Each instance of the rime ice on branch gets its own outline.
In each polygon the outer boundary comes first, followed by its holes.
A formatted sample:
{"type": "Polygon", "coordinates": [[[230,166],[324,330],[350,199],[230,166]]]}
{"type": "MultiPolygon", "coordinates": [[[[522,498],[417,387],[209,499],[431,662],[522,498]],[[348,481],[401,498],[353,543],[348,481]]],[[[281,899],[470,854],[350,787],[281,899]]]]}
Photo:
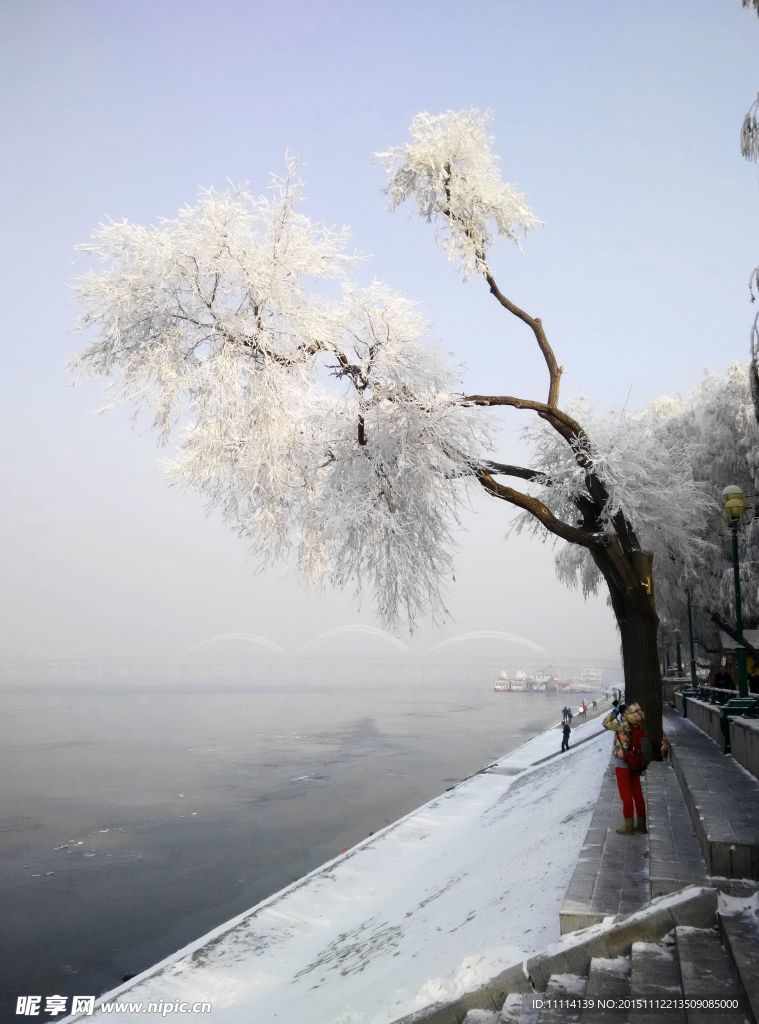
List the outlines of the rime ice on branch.
{"type": "Polygon", "coordinates": [[[77,284],[84,311],[78,327],[94,336],[76,364],[86,375],[111,377],[111,391],[151,414],[159,439],[178,438],[170,464],[173,477],[204,495],[265,561],[291,554],[306,577],[315,584],[369,586],[385,620],[392,623],[402,615],[412,622],[422,610],[443,610],[441,583],[452,575],[452,532],[464,494],[464,481],[482,461],[488,437],[482,417],[474,417],[455,393],[458,382],[426,339],[427,325],[412,303],[378,283],[361,289],[348,273],[358,260],[345,254],[349,232],[316,225],[298,209],[303,188],[291,161],[285,178],[274,178],[269,195],[257,197],[244,190],[203,193],[195,204],[151,228],[111,222],[101,226],[84,249],[101,265],[77,284]]]}

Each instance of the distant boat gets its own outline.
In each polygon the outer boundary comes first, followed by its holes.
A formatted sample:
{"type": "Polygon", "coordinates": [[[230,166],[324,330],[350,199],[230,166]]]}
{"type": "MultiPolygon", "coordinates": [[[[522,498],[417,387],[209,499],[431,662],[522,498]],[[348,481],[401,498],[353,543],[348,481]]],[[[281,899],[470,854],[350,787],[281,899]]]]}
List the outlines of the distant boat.
{"type": "Polygon", "coordinates": [[[557,685],[558,681],[551,670],[543,671],[538,671],[529,676],[524,671],[518,671],[512,675],[503,670],[493,686],[494,692],[516,692],[520,693],[531,692],[557,692],[557,685]]]}
{"type": "Polygon", "coordinates": [[[517,672],[514,676],[502,671],[494,684],[494,692],[526,692],[527,688],[527,678],[524,672],[517,672]]]}
{"type": "Polygon", "coordinates": [[[603,681],[603,674],[601,669],[597,668],[586,668],[581,672],[580,679],[580,683],[586,685],[591,689],[601,689],[603,681]]]}
{"type": "Polygon", "coordinates": [[[503,670],[494,682],[493,691],[500,693],[521,693],[536,692],[548,695],[564,693],[576,693],[589,694],[602,691],[602,670],[597,668],[585,668],[580,674],[578,679],[572,678],[561,679],[550,665],[544,669],[535,671],[530,674],[520,670],[513,673],[503,670]]]}

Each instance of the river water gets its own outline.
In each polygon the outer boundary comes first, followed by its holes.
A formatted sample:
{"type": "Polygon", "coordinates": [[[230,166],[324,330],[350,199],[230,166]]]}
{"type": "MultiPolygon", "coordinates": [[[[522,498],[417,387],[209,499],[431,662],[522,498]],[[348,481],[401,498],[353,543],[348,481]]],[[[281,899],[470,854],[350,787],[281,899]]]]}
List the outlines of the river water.
{"type": "Polygon", "coordinates": [[[347,686],[43,686],[1,690],[4,711],[0,725],[0,777],[4,781],[0,826],[0,986],[3,1020],[12,1018],[17,995],[98,995],[239,913],[558,722],[565,698],[538,694],[497,694],[483,684],[395,684],[358,690],[347,686]]]}

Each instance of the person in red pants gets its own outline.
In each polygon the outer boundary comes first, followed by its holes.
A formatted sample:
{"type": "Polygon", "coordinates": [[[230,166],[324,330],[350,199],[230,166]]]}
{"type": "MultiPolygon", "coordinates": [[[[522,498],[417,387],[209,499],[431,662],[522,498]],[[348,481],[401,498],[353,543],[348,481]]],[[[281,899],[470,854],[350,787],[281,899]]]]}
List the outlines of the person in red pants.
{"type": "Polygon", "coordinates": [[[646,807],[641,784],[641,777],[651,759],[652,751],[650,741],[646,735],[644,714],[638,703],[627,706],[621,705],[619,711],[613,710],[603,720],[602,725],[615,733],[613,755],[617,759],[616,780],[622,804],[624,825],[616,830],[620,834],[646,833],[647,829],[646,818],[646,807]]]}

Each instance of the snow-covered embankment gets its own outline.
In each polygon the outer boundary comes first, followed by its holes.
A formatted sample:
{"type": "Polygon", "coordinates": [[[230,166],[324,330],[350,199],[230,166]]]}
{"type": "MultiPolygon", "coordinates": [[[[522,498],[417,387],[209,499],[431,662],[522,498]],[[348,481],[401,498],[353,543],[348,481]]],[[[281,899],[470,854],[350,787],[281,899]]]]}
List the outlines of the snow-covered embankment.
{"type": "MultiPolygon", "coordinates": [[[[481,985],[508,967],[559,938],[559,908],[582,845],[609,756],[610,738],[596,719],[575,729],[570,753],[542,761],[560,745],[560,731],[548,730],[491,766],[236,918],[223,925],[97,1001],[142,1002],[143,1008],[118,1013],[120,1020],[147,1022],[156,1016],[146,1011],[148,1002],[212,1002],[211,1014],[181,1013],[182,1021],[234,1023],[307,1020],[312,1024],[385,1024],[428,1004],[454,998],[481,985]]],[[[66,1021],[111,1017],[97,1008],[93,1017],[76,1015],[66,1021]]]]}

